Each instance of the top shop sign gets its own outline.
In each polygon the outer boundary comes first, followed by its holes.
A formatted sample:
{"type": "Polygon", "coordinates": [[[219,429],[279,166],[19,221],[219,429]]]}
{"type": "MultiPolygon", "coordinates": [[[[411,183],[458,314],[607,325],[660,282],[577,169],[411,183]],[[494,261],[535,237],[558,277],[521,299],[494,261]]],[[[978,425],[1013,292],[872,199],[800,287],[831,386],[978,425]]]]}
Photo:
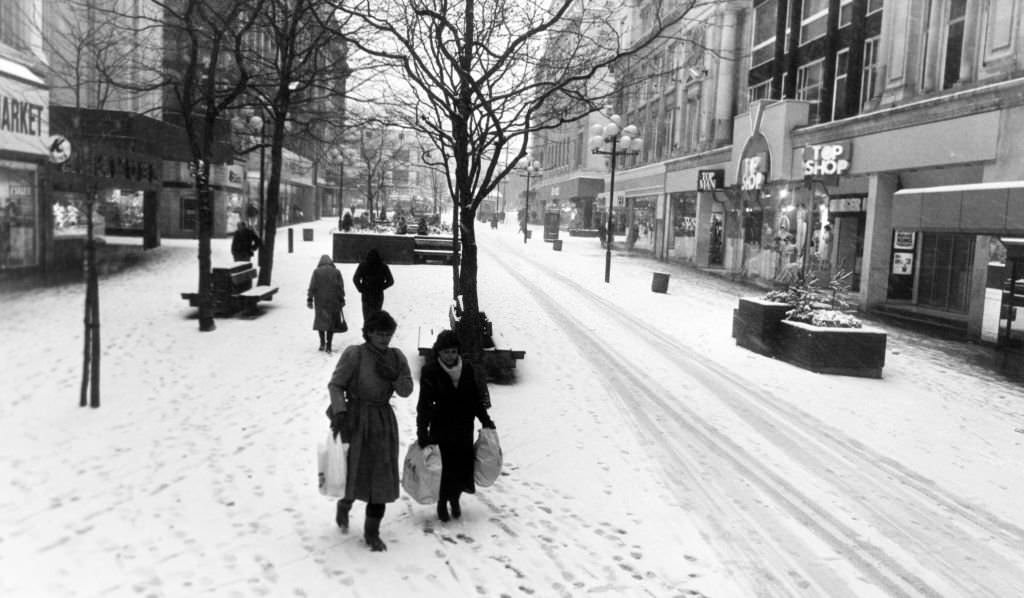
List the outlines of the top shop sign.
{"type": "Polygon", "coordinates": [[[805,146],[803,150],[803,176],[808,177],[837,176],[847,175],[851,164],[852,148],[850,141],[849,142],[835,143],[805,146]]]}

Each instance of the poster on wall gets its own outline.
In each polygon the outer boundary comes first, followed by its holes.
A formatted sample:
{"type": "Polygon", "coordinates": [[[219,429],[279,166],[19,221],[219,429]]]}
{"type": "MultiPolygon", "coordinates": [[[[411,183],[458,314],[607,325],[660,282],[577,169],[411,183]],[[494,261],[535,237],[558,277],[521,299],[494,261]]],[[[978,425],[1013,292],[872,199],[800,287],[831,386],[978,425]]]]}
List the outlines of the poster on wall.
{"type": "Polygon", "coordinates": [[[907,231],[894,231],[894,239],[893,248],[897,250],[913,250],[915,245],[915,232],[907,231]]]}
{"type": "Polygon", "coordinates": [[[913,268],[914,254],[905,252],[894,252],[893,255],[892,274],[897,275],[902,275],[904,276],[913,274],[913,268]]]}

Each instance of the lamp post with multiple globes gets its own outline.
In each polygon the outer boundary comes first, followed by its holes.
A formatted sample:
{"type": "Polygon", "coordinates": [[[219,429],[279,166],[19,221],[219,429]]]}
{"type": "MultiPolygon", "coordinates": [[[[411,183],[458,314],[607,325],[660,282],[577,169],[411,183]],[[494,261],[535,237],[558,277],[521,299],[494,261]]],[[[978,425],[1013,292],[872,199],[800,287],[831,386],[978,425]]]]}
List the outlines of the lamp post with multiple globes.
{"type": "Polygon", "coordinates": [[[610,269],[613,234],[613,211],[615,178],[617,158],[623,155],[638,155],[643,147],[643,140],[638,135],[637,126],[629,125],[620,128],[621,118],[618,114],[614,114],[609,117],[610,122],[604,125],[594,124],[591,128],[591,136],[588,144],[593,154],[610,156],[610,175],[606,240],[605,279],[606,284],[610,281],[610,269]]]}

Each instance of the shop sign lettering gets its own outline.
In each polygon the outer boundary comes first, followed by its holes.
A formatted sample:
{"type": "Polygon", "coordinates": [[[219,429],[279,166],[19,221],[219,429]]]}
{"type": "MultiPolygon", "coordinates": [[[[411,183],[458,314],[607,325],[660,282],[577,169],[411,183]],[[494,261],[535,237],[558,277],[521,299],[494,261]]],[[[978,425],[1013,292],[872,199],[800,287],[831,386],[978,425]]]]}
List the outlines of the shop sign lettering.
{"type": "Polygon", "coordinates": [[[43,113],[45,106],[6,95],[0,95],[0,131],[4,131],[19,134],[37,136],[43,136],[43,113]]]}
{"type": "Polygon", "coordinates": [[[850,167],[851,150],[849,142],[837,143],[805,146],[803,153],[803,173],[805,177],[837,176],[846,175],[850,167]]]}
{"type": "Polygon", "coordinates": [[[697,191],[711,191],[724,188],[724,182],[725,178],[723,169],[717,169],[713,170],[698,170],[697,191]]]}
{"type": "Polygon", "coordinates": [[[766,166],[763,153],[758,155],[742,158],[740,165],[740,188],[745,191],[752,190],[757,190],[762,188],[766,179],[765,174],[766,166]]]}

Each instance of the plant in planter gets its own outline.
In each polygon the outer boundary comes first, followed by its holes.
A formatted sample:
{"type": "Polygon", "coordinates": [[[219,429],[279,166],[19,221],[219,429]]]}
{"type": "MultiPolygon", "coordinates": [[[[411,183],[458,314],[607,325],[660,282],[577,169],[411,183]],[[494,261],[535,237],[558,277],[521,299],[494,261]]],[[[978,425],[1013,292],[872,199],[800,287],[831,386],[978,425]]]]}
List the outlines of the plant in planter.
{"type": "Polygon", "coordinates": [[[818,372],[880,378],[884,363],[886,336],[883,331],[866,328],[858,318],[848,312],[852,306],[846,296],[851,273],[839,271],[829,282],[826,288],[819,287],[816,278],[802,281],[783,290],[769,292],[762,298],[741,298],[739,307],[734,313],[733,335],[739,345],[765,355],[773,356],[803,368],[818,372]]]}

